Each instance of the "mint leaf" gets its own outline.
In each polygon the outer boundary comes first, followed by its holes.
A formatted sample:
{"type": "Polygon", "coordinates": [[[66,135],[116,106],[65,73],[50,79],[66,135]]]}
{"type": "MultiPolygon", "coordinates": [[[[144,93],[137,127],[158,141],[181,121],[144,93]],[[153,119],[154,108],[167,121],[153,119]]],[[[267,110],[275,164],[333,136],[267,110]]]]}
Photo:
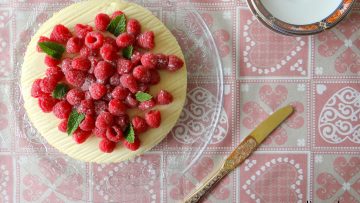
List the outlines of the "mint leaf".
{"type": "Polygon", "coordinates": [[[56,59],[60,59],[61,58],[63,53],[65,52],[65,48],[61,45],[57,43],[53,42],[39,42],[38,44],[42,51],[46,53],[48,55],[56,59]]]}
{"type": "Polygon", "coordinates": [[[67,129],[67,134],[70,135],[74,133],[77,129],[82,121],[84,120],[85,116],[84,114],[80,114],[74,109],[71,113],[68,120],[67,129]]]}
{"type": "Polygon", "coordinates": [[[122,33],[125,32],[126,26],[126,18],[124,14],[117,16],[116,18],[111,21],[107,28],[107,32],[108,31],[113,34],[117,37],[118,36],[122,33]]]}
{"type": "Polygon", "coordinates": [[[66,94],[69,90],[68,86],[64,84],[57,84],[57,86],[56,86],[54,91],[52,92],[52,96],[57,99],[63,99],[61,98],[65,97],[66,94]]]}
{"type": "Polygon", "coordinates": [[[129,125],[126,130],[125,133],[125,139],[130,143],[134,143],[135,141],[135,134],[132,124],[129,124],[129,125]]]}
{"type": "Polygon", "coordinates": [[[138,91],[140,92],[137,92],[135,96],[138,101],[141,102],[147,101],[151,99],[152,99],[152,95],[151,95],[147,93],[142,92],[138,91]]]}
{"type": "Polygon", "coordinates": [[[133,54],[133,46],[129,46],[127,47],[124,49],[123,49],[122,53],[124,58],[131,59],[131,57],[133,54]]]}

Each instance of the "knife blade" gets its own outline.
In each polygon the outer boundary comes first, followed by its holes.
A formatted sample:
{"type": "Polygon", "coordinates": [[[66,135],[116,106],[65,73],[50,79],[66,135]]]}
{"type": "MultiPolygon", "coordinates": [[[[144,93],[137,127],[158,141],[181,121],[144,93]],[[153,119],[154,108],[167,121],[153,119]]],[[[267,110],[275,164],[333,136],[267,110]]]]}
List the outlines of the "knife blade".
{"type": "Polygon", "coordinates": [[[207,179],[203,185],[189,196],[185,201],[185,203],[195,203],[199,201],[216,183],[242,163],[247,157],[251,155],[262,142],[284,121],[294,112],[293,106],[289,105],[278,110],[262,122],[241,142],[232,152],[227,158],[224,163],[222,167],[207,179]]]}

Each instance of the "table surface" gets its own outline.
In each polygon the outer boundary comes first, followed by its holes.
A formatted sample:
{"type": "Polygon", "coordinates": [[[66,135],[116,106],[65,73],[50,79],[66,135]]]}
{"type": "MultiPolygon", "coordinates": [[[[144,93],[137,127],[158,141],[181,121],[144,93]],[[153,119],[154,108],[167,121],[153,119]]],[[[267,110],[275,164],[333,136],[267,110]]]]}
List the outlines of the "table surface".
{"type": "MultiPolygon", "coordinates": [[[[180,200],[212,171],[218,167],[222,159],[262,120],[278,108],[292,103],[296,108],[296,113],[270,136],[260,149],[239,168],[224,179],[203,202],[305,202],[310,199],[314,202],[360,202],[360,2],[357,2],[349,17],[333,29],[315,36],[297,37],[286,37],[272,32],[260,24],[251,13],[243,0],[191,0],[206,21],[214,37],[222,59],[224,76],[224,102],[222,123],[219,127],[219,137],[209,145],[200,160],[185,174],[176,173],[166,174],[161,173],[168,162],[176,155],[164,152],[163,148],[177,146],[176,140],[163,142],[156,149],[132,162],[108,165],[89,164],[73,161],[55,151],[50,152],[53,159],[46,158],[49,154],[42,151],[37,137],[30,137],[24,131],[27,127],[19,114],[22,110],[11,102],[18,86],[15,69],[20,67],[16,63],[18,55],[13,42],[20,38],[26,45],[32,34],[23,22],[28,16],[30,8],[36,9],[46,4],[57,10],[75,1],[69,0],[62,1],[50,0],[0,0],[0,202],[174,202],[180,200]],[[121,181],[124,174],[135,182],[121,181]],[[114,187],[106,188],[110,176],[114,187]],[[140,172],[147,167],[149,173],[140,172]],[[62,167],[52,167],[58,163],[62,167]],[[116,173],[120,169],[123,173],[116,173]]],[[[161,19],[164,11],[163,6],[175,6],[176,0],[137,0],[153,10],[161,19]]],[[[49,17],[47,11],[36,16],[36,22],[42,23],[49,17]]],[[[211,81],[204,79],[203,83],[208,85],[208,89],[202,90],[211,97],[211,81]]],[[[190,79],[189,84],[198,82],[190,79]]],[[[188,42],[183,45],[192,46],[188,42]]]]}

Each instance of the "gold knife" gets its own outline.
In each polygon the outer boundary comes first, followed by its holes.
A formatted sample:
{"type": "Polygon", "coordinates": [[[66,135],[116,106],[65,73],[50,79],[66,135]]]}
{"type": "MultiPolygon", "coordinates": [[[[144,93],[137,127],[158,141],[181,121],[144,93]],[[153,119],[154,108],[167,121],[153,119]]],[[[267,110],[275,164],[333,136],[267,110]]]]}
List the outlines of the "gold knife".
{"type": "Polygon", "coordinates": [[[196,190],[190,195],[185,199],[185,203],[196,203],[218,182],[226,175],[232,171],[244,161],[250,154],[256,150],[256,149],[266,138],[269,135],[285,120],[292,114],[294,110],[292,106],[289,105],[280,109],[274,113],[256,127],[233,151],[228,157],[225,161],[222,167],[207,179],[201,187],[196,190]]]}

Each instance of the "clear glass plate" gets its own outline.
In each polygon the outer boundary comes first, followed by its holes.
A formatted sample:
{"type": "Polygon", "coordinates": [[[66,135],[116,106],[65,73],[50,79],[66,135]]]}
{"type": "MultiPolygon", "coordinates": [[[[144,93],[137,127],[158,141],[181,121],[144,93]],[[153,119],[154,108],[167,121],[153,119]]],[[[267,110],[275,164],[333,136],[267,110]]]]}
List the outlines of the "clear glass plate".
{"type": "MultiPolygon", "coordinates": [[[[174,128],[164,140],[150,151],[133,160],[120,163],[108,164],[92,164],[80,162],[60,153],[49,145],[45,141],[32,126],[24,110],[20,86],[14,86],[12,100],[15,104],[17,124],[17,137],[15,147],[21,147],[21,151],[28,155],[21,158],[16,162],[30,172],[39,169],[39,163],[35,161],[39,159],[48,164],[51,172],[64,171],[70,176],[74,173],[87,177],[87,187],[94,188],[97,193],[110,201],[119,199],[118,194],[113,193],[122,181],[129,182],[134,190],[138,187],[145,187],[144,182],[153,181],[168,184],[167,176],[175,171],[179,174],[185,174],[194,163],[203,155],[203,151],[212,140],[214,134],[222,134],[221,128],[218,124],[221,116],[223,97],[223,78],[221,61],[213,38],[203,19],[191,4],[176,4],[169,1],[163,5],[159,3],[156,7],[138,0],[134,2],[148,8],[165,23],[178,40],[185,56],[188,70],[188,93],[185,106],[178,122],[174,128]],[[125,166],[138,169],[134,171],[120,171],[125,166]],[[104,176],[104,174],[123,173],[119,176],[104,176]],[[153,161],[154,155],[159,156],[160,162],[153,161]],[[143,163],[139,170],[137,164],[143,163]],[[211,91],[209,91],[209,84],[211,84],[211,91]],[[153,163],[150,166],[144,163],[153,163]]],[[[19,28],[16,32],[16,77],[20,81],[21,67],[25,50],[30,38],[44,21],[48,19],[53,13],[70,4],[68,3],[52,3],[50,4],[40,4],[30,12],[24,13],[24,27],[19,28]]],[[[86,194],[77,200],[88,200],[86,194]]],[[[185,192],[187,188],[178,188],[185,192]]],[[[186,183],[179,186],[186,187],[186,183]]],[[[46,183],[46,177],[42,177],[46,183]]]]}

